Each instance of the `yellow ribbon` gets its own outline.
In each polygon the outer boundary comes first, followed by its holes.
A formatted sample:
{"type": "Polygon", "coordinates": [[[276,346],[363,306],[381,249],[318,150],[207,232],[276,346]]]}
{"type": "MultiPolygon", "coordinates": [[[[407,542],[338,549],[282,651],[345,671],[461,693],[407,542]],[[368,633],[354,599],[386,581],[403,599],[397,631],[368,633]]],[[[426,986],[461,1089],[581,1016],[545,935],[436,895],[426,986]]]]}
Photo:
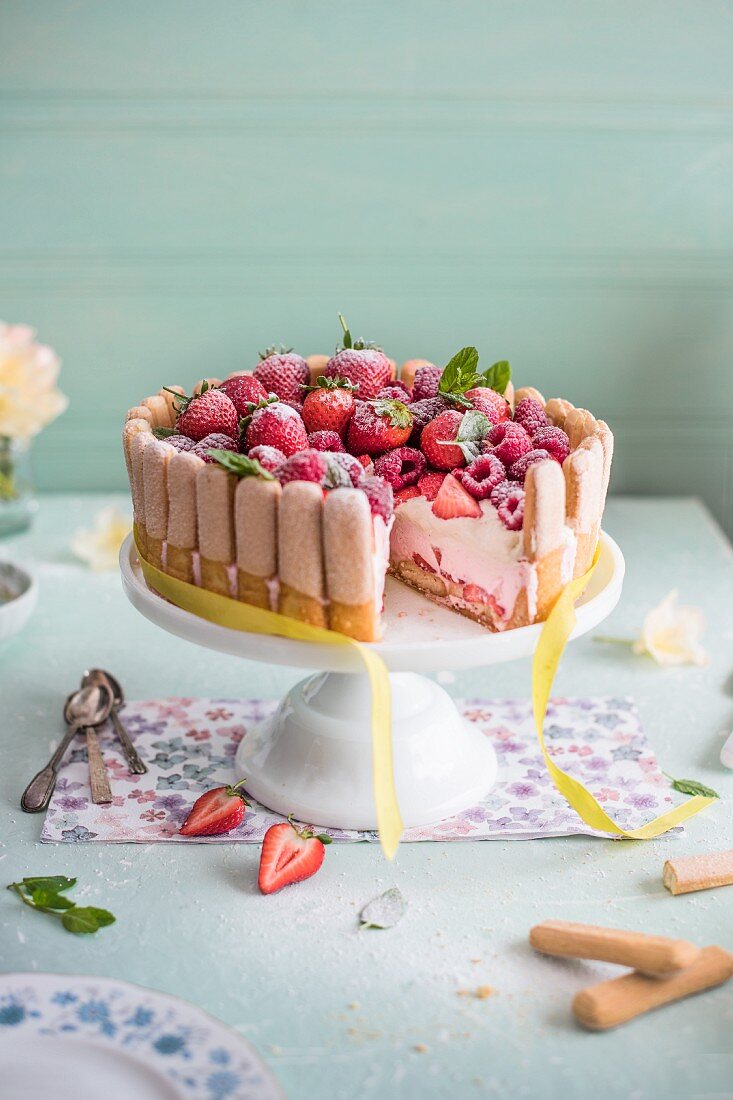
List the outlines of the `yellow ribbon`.
{"type": "Polygon", "coordinates": [[[688,819],[716,800],[710,797],[696,796],[635,830],[625,830],[613,821],[583,784],[566,773],[555,764],[546,749],[543,730],[547,707],[555,675],[564,649],[576,622],[574,603],[585,588],[598,562],[600,550],[597,546],[592,564],[586,573],[565,586],[544,625],[534,654],[532,673],[532,693],[534,718],[537,735],[546,765],[556,787],[586,824],[595,829],[630,839],[644,840],[656,837],[688,819]]]}
{"type": "Polygon", "coordinates": [[[143,574],[148,586],[178,607],[223,627],[251,633],[280,636],[300,641],[350,647],[360,658],[369,677],[371,688],[371,723],[373,786],[380,843],[386,858],[391,860],[396,853],[404,826],[400,814],[394,783],[391,726],[391,691],[386,665],[373,650],[351,638],[329,629],[321,628],[223,596],[172,577],[151,564],[141,554],[135,531],[137,549],[143,574]]]}

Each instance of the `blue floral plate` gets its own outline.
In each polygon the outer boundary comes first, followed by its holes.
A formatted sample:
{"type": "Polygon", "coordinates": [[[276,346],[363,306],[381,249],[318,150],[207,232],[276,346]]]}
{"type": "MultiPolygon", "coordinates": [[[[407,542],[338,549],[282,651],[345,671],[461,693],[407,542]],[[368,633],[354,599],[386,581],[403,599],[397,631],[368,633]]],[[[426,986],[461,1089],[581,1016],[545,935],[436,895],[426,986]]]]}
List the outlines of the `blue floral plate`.
{"type": "Polygon", "coordinates": [[[255,1050],[234,1031],[189,1003],[162,993],[115,980],[92,977],[23,973],[0,975],[0,1081],[3,1100],[80,1100],[271,1100],[283,1100],[284,1093],[255,1050]]]}

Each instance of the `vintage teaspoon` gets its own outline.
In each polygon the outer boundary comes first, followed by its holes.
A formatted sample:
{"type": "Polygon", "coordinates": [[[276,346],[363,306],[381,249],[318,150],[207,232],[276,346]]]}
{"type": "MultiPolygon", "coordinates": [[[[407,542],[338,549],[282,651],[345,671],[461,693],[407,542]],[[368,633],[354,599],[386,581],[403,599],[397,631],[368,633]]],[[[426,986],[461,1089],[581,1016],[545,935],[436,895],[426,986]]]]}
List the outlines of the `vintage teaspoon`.
{"type": "Polygon", "coordinates": [[[148,771],[147,767],[141,759],[119,717],[118,710],[124,706],[124,693],[121,685],[111,673],[102,669],[92,669],[84,673],[82,680],[82,686],[94,683],[106,683],[113,695],[113,704],[110,717],[128,763],[128,767],[131,774],[144,774],[148,771]]]}

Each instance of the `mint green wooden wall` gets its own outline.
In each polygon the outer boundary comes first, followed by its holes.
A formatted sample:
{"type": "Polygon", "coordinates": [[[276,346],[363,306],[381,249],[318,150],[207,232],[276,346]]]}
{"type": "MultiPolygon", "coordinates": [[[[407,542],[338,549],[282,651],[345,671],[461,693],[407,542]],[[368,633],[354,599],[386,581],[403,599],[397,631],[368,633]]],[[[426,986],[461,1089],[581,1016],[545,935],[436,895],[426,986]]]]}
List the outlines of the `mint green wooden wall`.
{"type": "Polygon", "coordinates": [[[519,379],[598,411],[617,432],[616,491],[701,493],[730,531],[733,526],[733,4],[708,0],[416,0],[325,3],[320,0],[3,0],[0,11],[3,63],[0,69],[0,316],[32,322],[62,354],[70,408],[37,447],[39,481],[48,488],[122,486],[118,430],[124,408],[166,383],[253,365],[257,347],[281,340],[308,351],[329,350],[336,339],[336,309],[343,309],[358,332],[377,337],[398,360],[415,354],[443,361],[460,345],[475,341],[488,360],[509,356],[519,379]]]}

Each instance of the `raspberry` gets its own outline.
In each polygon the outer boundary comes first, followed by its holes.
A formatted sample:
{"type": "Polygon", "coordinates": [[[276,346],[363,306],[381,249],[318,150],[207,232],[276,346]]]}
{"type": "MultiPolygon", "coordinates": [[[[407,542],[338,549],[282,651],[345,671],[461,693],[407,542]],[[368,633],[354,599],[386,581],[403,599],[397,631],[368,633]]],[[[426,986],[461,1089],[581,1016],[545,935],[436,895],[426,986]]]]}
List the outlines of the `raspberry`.
{"type": "Polygon", "coordinates": [[[489,433],[487,439],[491,451],[507,468],[532,448],[530,438],[522,426],[511,421],[506,421],[494,426],[489,433]]]}
{"type": "Polygon", "coordinates": [[[195,441],[186,436],[179,434],[173,434],[165,437],[165,442],[173,446],[178,452],[188,452],[193,450],[197,445],[195,441]]]}
{"type": "Polygon", "coordinates": [[[220,384],[219,389],[227,395],[233,403],[240,417],[248,414],[252,410],[248,407],[251,403],[256,405],[259,401],[267,396],[267,392],[259,380],[251,375],[244,374],[231,377],[220,384]]]}
{"type": "Polygon", "coordinates": [[[258,461],[263,468],[269,472],[274,472],[279,466],[285,462],[286,458],[285,454],[277,448],[269,445],[259,445],[252,448],[248,453],[248,457],[258,461]]]}
{"type": "Polygon", "coordinates": [[[359,459],[345,452],[343,453],[334,453],[330,456],[332,463],[337,465],[344,469],[349,476],[353,487],[358,487],[364,478],[364,467],[359,459]]]}
{"type": "Polygon", "coordinates": [[[465,458],[460,448],[450,443],[455,440],[464,414],[454,409],[448,409],[432,420],[423,430],[420,443],[421,449],[429,463],[438,469],[451,470],[455,467],[465,466],[465,458]]]}
{"type": "Polygon", "coordinates": [[[386,453],[375,460],[374,465],[374,474],[385,478],[392,486],[395,491],[408,486],[415,485],[426,467],[426,461],[424,455],[418,450],[408,447],[400,447],[386,453]]]}
{"type": "Polygon", "coordinates": [[[422,400],[428,398],[434,398],[438,393],[439,384],[443,372],[441,368],[431,365],[426,365],[418,368],[415,374],[413,389],[413,401],[422,400]]]}
{"type": "Polygon", "coordinates": [[[338,432],[327,430],[314,431],[308,436],[309,448],[322,452],[343,452],[345,448],[338,432]]]}
{"type": "Polygon", "coordinates": [[[514,414],[514,421],[524,427],[528,435],[532,437],[539,429],[548,425],[548,421],[543,408],[538,402],[531,398],[523,398],[516,406],[514,414]]]}
{"type": "Polygon", "coordinates": [[[512,481],[507,479],[501,482],[492,489],[490,496],[491,503],[497,508],[507,497],[517,489],[521,490],[522,486],[518,481],[512,481]]]}
{"type": "Polygon", "coordinates": [[[521,530],[524,516],[525,494],[523,488],[517,488],[508,493],[497,507],[498,516],[505,528],[511,531],[521,530]]]}
{"type": "Polygon", "coordinates": [[[570,442],[566,433],[558,427],[548,426],[538,430],[532,438],[532,444],[533,448],[545,449],[561,465],[570,453],[570,442]]]}
{"type": "Polygon", "coordinates": [[[541,449],[534,449],[527,452],[513,463],[509,470],[510,477],[514,480],[524,484],[527,471],[531,465],[551,458],[550,454],[545,450],[541,449]]]}
{"type": "Polygon", "coordinates": [[[389,385],[384,387],[376,396],[380,399],[396,399],[406,403],[412,400],[412,395],[410,390],[405,384],[398,380],[394,380],[389,385]]]}
{"type": "Polygon", "coordinates": [[[289,457],[277,470],[277,478],[283,485],[293,481],[307,481],[321,484],[328,470],[328,462],[321,452],[313,450],[304,450],[289,457]]]}
{"type": "Polygon", "coordinates": [[[505,479],[505,470],[501,461],[492,454],[482,454],[465,469],[461,471],[460,481],[463,486],[475,499],[480,500],[486,499],[494,488],[505,479]]]}
{"type": "Polygon", "coordinates": [[[410,499],[420,497],[421,494],[417,486],[411,485],[399,489],[394,495],[394,506],[396,507],[410,499]]]}
{"type": "Polygon", "coordinates": [[[381,477],[368,477],[359,486],[365,493],[369,501],[372,515],[381,515],[386,523],[391,519],[394,509],[394,499],[392,486],[381,477]]]}
{"type": "Polygon", "coordinates": [[[421,494],[429,501],[433,501],[437,495],[444,479],[447,476],[445,472],[430,470],[420,476],[417,483],[421,494]]]}
{"type": "Polygon", "coordinates": [[[238,452],[238,445],[235,439],[222,433],[211,433],[198,442],[192,449],[192,453],[203,459],[204,462],[211,463],[215,462],[215,459],[207,454],[208,449],[226,450],[238,452]]]}
{"type": "Polygon", "coordinates": [[[411,446],[419,446],[422,431],[427,424],[448,408],[448,402],[442,397],[433,397],[411,402],[408,407],[413,416],[413,430],[409,441],[411,446]]]}

